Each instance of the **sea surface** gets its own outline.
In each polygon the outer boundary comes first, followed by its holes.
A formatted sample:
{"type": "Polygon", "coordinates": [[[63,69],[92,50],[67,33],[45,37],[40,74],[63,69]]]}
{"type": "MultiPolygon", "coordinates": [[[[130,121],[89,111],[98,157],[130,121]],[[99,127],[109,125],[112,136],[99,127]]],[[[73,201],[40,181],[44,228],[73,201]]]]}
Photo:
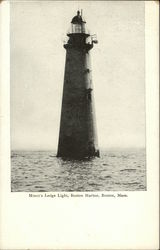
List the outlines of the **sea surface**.
{"type": "Polygon", "coordinates": [[[101,157],[97,158],[82,160],[65,160],[56,157],[56,152],[50,151],[12,151],[11,158],[11,188],[12,192],[52,192],[56,191],[60,192],[65,191],[84,191],[82,192],[91,191],[129,191],[146,190],[146,158],[144,149],[139,149],[133,150],[105,150],[101,151],[101,157]]]}

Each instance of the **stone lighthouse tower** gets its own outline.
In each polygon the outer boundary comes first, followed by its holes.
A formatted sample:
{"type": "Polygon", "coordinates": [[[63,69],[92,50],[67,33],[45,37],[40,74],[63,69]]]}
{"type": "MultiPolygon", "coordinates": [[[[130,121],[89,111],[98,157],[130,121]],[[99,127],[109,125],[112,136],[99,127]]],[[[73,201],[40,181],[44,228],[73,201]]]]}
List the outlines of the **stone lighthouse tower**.
{"type": "Polygon", "coordinates": [[[58,148],[57,157],[65,157],[73,159],[81,158],[80,159],[96,156],[99,157],[99,153],[97,139],[96,124],[94,104],[93,88],[92,79],[90,59],[90,51],[93,47],[93,44],[98,42],[97,41],[94,36],[90,35],[85,26],[86,22],[83,20],[82,15],[78,10],[77,15],[72,18],[71,25],[71,30],[67,35],[69,40],[63,45],[66,50],[66,58],[64,80],[62,105],[60,127],[58,148]]]}

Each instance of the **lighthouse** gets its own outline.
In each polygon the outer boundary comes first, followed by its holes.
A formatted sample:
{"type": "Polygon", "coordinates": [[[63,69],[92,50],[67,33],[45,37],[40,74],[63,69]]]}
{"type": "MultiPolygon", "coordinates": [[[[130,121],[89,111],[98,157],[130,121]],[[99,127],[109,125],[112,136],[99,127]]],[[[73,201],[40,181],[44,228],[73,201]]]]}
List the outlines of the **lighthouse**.
{"type": "Polygon", "coordinates": [[[77,11],[77,15],[72,18],[70,30],[67,34],[67,42],[65,42],[64,47],[66,50],[66,57],[64,79],[63,92],[61,114],[58,149],[57,156],[58,157],[74,159],[81,159],[93,157],[99,157],[99,153],[97,137],[96,120],[95,113],[94,100],[94,96],[92,78],[92,73],[90,59],[90,52],[93,47],[94,43],[98,43],[95,35],[90,35],[86,28],[86,23],[83,19],[82,15],[82,11],[77,11]]]}

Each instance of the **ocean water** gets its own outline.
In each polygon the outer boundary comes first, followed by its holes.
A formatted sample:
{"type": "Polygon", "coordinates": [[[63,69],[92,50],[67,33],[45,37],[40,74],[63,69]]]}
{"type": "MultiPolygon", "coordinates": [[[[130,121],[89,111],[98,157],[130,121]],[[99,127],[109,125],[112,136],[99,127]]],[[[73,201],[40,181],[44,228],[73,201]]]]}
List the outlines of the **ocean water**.
{"type": "Polygon", "coordinates": [[[101,157],[97,158],[82,160],[65,160],[56,157],[56,152],[50,151],[12,151],[11,158],[11,188],[12,192],[50,192],[59,191],[57,192],[66,191],[81,191],[85,192],[90,191],[127,191],[146,190],[146,176],[145,149],[137,149],[135,150],[107,150],[101,151],[101,157]]]}

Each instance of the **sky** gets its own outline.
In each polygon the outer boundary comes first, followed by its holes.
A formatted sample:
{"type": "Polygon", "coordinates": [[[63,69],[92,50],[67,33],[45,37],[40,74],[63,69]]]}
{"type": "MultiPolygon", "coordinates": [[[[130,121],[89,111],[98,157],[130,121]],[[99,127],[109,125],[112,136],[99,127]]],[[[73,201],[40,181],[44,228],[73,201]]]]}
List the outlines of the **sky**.
{"type": "Polygon", "coordinates": [[[66,52],[62,45],[70,25],[72,17],[76,15],[77,9],[83,9],[83,15],[87,23],[88,28],[92,34],[97,34],[98,44],[95,44],[91,52],[92,72],[94,91],[97,126],[98,142],[100,148],[124,147],[125,148],[145,146],[145,85],[144,22],[144,1],[67,1],[63,2],[59,1],[15,1],[11,3],[10,49],[11,53],[11,64],[10,68],[11,76],[11,145],[12,149],[32,150],[57,150],[58,141],[63,85],[66,52]]]}

